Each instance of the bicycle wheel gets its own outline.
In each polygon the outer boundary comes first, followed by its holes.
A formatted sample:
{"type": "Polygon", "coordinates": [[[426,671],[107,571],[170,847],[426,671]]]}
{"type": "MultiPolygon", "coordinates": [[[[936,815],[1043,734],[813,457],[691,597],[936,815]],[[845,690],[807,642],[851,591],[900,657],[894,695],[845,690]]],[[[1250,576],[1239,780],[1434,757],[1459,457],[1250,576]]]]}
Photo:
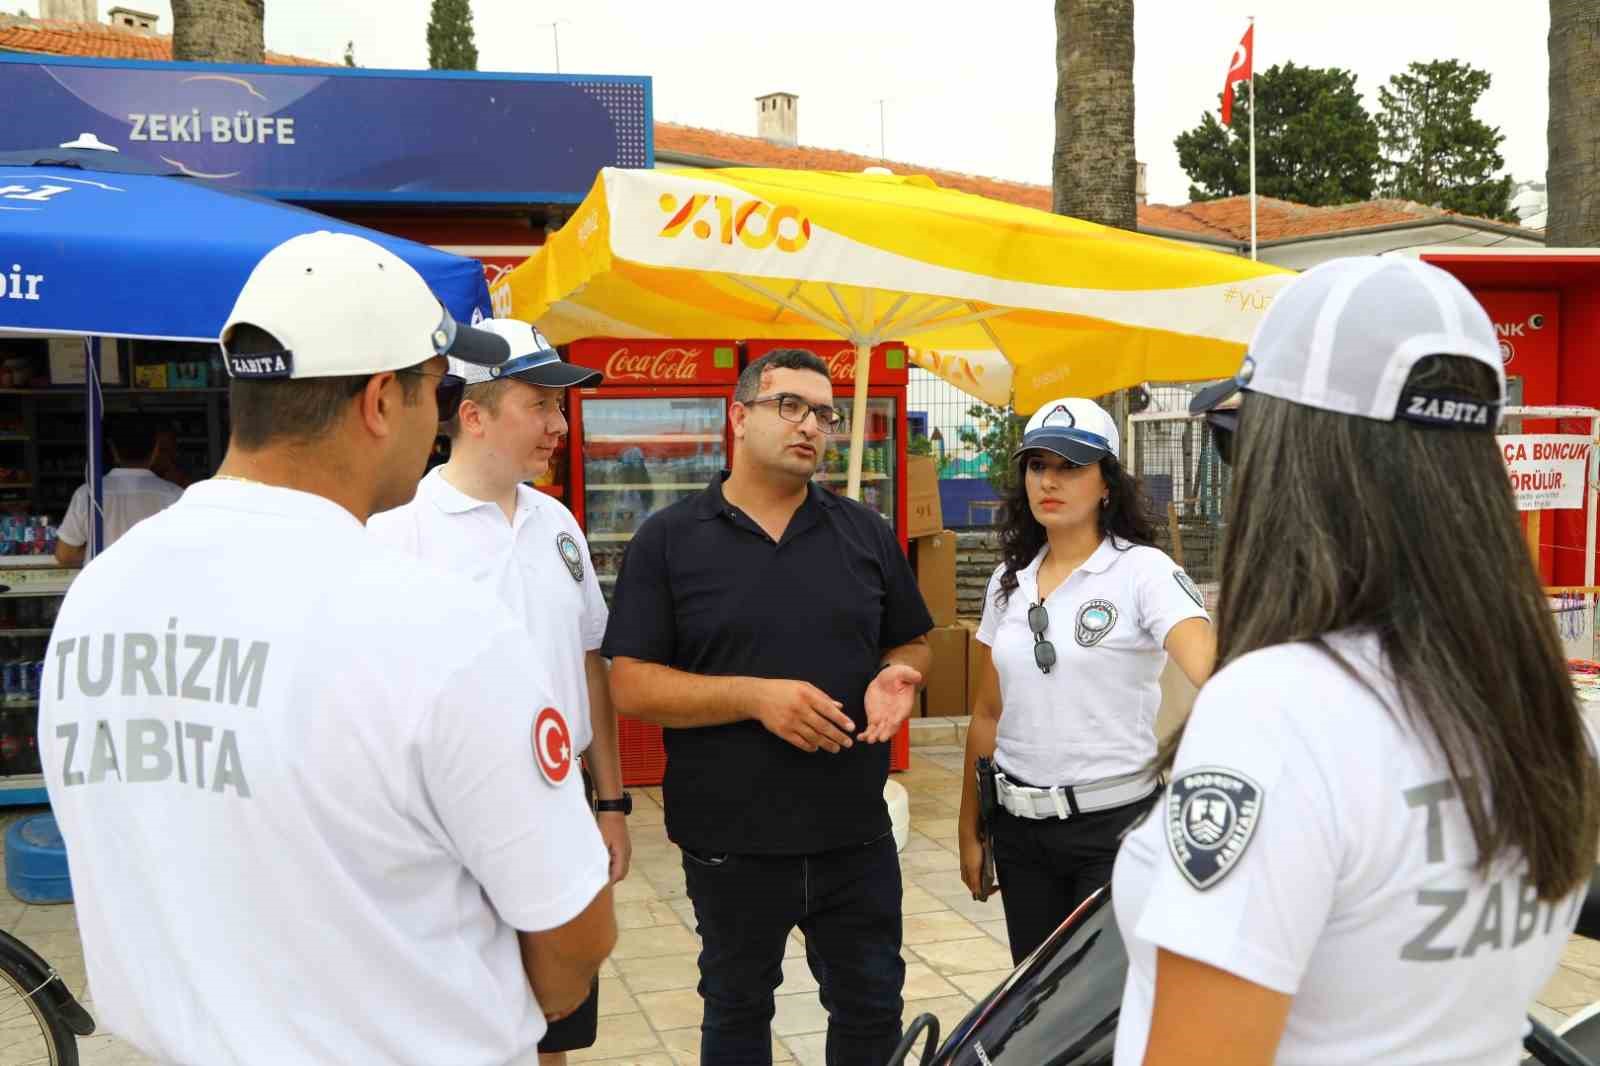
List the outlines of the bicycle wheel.
{"type": "Polygon", "coordinates": [[[9,962],[0,957],[0,1066],[79,1066],[76,1039],[66,1027],[44,1008],[34,994],[39,990],[37,981],[30,983],[27,975],[13,971],[9,962]]]}

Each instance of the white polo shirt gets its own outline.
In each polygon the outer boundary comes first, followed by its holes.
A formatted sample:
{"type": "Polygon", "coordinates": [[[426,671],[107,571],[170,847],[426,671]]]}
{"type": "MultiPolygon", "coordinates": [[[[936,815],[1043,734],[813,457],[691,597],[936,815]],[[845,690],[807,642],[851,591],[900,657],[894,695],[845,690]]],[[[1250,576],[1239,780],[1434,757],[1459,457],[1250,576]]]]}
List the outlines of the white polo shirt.
{"type": "Polygon", "coordinates": [[[1520,857],[1500,861],[1486,879],[1472,872],[1478,849],[1441,754],[1402,723],[1395,688],[1372,634],[1334,634],[1329,642],[1380,695],[1310,644],[1283,645],[1244,655],[1207,681],[1189,718],[1165,800],[1124,842],[1114,869],[1113,902],[1130,958],[1114,1062],[1134,1066],[1143,1060],[1152,1010],[1157,947],[1190,957],[1293,997],[1276,1064],[1435,1063],[1462,1066],[1510,1066],[1521,1059],[1520,1039],[1527,1007],[1554,971],[1577,917],[1582,891],[1554,906],[1538,902],[1520,857]]]}
{"type": "Polygon", "coordinates": [[[543,658],[505,610],[471,586],[376,543],[349,512],[320,496],[231,480],[196,483],[175,506],[138,525],[79,578],[65,597],[47,655],[38,734],[49,796],[66,841],[90,988],[98,1021],[158,1062],[275,1065],[286,1063],[533,1064],[545,1023],[524,974],[515,931],[556,928],[582,912],[606,883],[608,860],[561,736],[543,658]],[[536,757],[533,735],[538,718],[544,756],[536,757]]]}
{"type": "MultiPolygon", "coordinates": [[[[107,472],[102,480],[102,528],[105,547],[115,543],[136,523],[157,513],[176,502],[183,495],[183,489],[146,469],[118,467],[107,472]]],[[[89,541],[92,524],[89,487],[86,483],[75,490],[58,530],[58,540],[72,547],[81,547],[89,541]]]]}
{"type": "Polygon", "coordinates": [[[600,649],[609,616],[583,534],[574,516],[558,500],[526,485],[519,485],[515,518],[509,522],[498,504],[468,496],[449,483],[437,466],[424,477],[411,504],[370,517],[367,528],[384,542],[480,585],[507,606],[541,649],[560,706],[573,708],[572,730],[576,752],[586,751],[592,739],[589,696],[584,669],[584,653],[600,649]]]}
{"type": "Polygon", "coordinates": [[[995,602],[1003,567],[997,568],[987,588],[977,639],[991,648],[1002,696],[995,760],[1007,775],[1033,786],[1079,785],[1140,771],[1155,754],[1154,724],[1160,705],[1160,676],[1166,662],[1165,641],[1173,626],[1187,619],[1208,617],[1199,593],[1182,569],[1161,550],[1108,539],[1045,600],[1050,623],[1043,637],[1054,645],[1058,661],[1046,675],[1036,665],[1033,634],[1027,620],[1028,608],[1039,602],[1037,575],[1048,546],[1017,574],[1019,584],[1003,607],[995,602]]]}

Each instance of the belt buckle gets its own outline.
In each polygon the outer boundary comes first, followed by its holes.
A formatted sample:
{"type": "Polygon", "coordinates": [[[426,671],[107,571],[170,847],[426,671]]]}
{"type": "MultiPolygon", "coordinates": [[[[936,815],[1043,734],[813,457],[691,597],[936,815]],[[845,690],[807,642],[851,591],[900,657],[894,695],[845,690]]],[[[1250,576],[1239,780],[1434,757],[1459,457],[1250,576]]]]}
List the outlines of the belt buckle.
{"type": "Polygon", "coordinates": [[[1063,787],[1057,786],[1049,789],[1049,794],[1054,804],[1056,814],[1058,818],[1064,821],[1069,820],[1070,814],[1065,799],[1065,793],[1063,787]]]}

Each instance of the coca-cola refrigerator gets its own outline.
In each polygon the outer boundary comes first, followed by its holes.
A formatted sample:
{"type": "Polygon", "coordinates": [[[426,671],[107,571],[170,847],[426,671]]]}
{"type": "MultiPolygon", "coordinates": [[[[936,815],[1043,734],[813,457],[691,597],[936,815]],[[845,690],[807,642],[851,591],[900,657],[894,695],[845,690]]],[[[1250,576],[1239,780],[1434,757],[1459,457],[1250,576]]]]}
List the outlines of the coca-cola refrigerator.
{"type": "MultiPolygon", "coordinates": [[[[872,349],[861,478],[861,502],[881,514],[894,528],[903,550],[907,547],[905,463],[907,434],[906,397],[909,377],[906,345],[886,342],[872,349]]],[[[834,339],[806,341],[745,341],[746,364],[777,348],[802,348],[815,352],[828,366],[833,385],[835,406],[849,415],[854,409],[856,350],[851,343],[834,339]]],[[[831,436],[814,480],[840,495],[847,491],[851,428],[848,418],[831,436]]]]}

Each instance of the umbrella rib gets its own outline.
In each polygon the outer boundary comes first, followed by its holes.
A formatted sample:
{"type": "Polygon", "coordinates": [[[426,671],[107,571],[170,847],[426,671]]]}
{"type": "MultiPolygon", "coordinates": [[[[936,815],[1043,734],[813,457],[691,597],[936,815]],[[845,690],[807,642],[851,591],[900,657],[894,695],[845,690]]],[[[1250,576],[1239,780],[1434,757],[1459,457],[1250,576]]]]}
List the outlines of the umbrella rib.
{"type": "Polygon", "coordinates": [[[779,306],[787,309],[843,337],[851,336],[850,330],[812,307],[801,305],[741,276],[735,275],[726,275],[728,280],[752,291],[779,306]]]}
{"type": "Polygon", "coordinates": [[[850,328],[852,336],[858,336],[865,323],[865,319],[859,324],[852,317],[846,307],[835,285],[828,282],[825,287],[839,310],[841,317],[850,328]]]}
{"type": "MultiPolygon", "coordinates": [[[[885,313],[873,326],[872,336],[875,342],[883,338],[888,324],[899,311],[912,297],[908,292],[900,295],[891,305],[885,313]]],[[[863,314],[863,321],[870,321],[870,314],[863,314]]],[[[867,297],[871,297],[871,290],[867,290],[867,297]]],[[[868,309],[865,305],[864,311],[868,309]]]]}
{"type": "Polygon", "coordinates": [[[911,332],[922,330],[926,324],[953,310],[968,306],[965,300],[947,300],[941,305],[925,309],[908,317],[902,321],[886,325],[885,332],[891,331],[903,338],[911,332]]]}
{"type": "Polygon", "coordinates": [[[975,323],[984,323],[989,319],[1002,316],[1010,312],[1011,308],[991,308],[984,311],[979,311],[949,319],[925,320],[910,327],[902,326],[896,331],[903,338],[913,332],[925,332],[975,323]]]}
{"type": "MultiPolygon", "coordinates": [[[[804,282],[797,280],[788,293],[788,298],[793,299],[799,292],[804,282]]],[[[781,304],[774,307],[770,321],[775,322],[781,315],[785,308],[781,304]]]]}

